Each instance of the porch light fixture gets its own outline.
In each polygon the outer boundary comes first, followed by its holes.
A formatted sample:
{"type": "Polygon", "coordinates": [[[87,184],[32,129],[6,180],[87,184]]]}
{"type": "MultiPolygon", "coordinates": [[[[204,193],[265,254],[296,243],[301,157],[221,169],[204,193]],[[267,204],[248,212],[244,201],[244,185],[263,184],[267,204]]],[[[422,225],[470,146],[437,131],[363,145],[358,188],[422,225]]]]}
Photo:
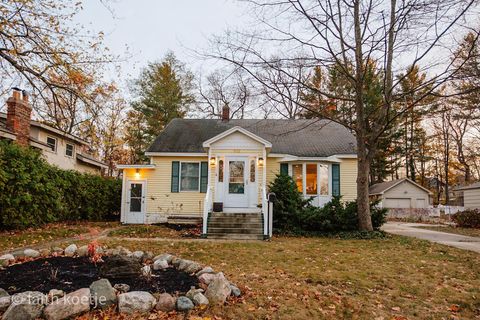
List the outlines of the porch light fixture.
{"type": "Polygon", "coordinates": [[[138,179],[140,178],[140,171],[137,167],[135,174],[135,178],[138,179]]]}
{"type": "Polygon", "coordinates": [[[264,165],[264,161],[263,157],[259,157],[261,158],[258,158],[258,164],[259,166],[263,166],[264,165]]]}
{"type": "Polygon", "coordinates": [[[210,160],[210,165],[213,166],[216,164],[216,158],[215,157],[211,157],[210,160]]]}

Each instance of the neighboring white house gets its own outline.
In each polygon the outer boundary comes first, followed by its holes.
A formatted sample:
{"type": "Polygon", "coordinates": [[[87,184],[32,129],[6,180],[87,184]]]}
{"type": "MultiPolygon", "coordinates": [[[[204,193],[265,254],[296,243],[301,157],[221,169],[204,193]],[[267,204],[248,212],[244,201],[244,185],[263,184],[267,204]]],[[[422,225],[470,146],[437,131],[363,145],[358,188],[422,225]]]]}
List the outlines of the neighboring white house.
{"type": "Polygon", "coordinates": [[[379,206],[386,208],[403,208],[416,209],[427,208],[430,204],[430,197],[432,192],[411,180],[406,178],[402,179],[389,181],[372,185],[369,190],[370,197],[376,199],[380,199],[379,206]]]}
{"type": "Polygon", "coordinates": [[[463,191],[464,205],[465,209],[480,209],[480,182],[478,182],[464,187],[458,188],[454,191],[463,191]]]}

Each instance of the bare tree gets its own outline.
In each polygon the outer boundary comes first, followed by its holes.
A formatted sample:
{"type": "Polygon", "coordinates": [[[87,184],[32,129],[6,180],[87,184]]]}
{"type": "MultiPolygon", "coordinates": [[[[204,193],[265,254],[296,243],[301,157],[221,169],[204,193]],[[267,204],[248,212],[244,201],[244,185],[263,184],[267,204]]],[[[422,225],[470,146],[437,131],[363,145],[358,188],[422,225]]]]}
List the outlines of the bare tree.
{"type": "MultiPolygon", "coordinates": [[[[444,47],[451,45],[454,33],[460,31],[462,19],[468,14],[477,14],[474,0],[438,0],[386,1],[374,0],[366,1],[356,0],[348,1],[326,0],[294,0],[276,1],[254,0],[246,2],[251,4],[262,29],[253,32],[231,33],[215,38],[215,47],[218,51],[208,56],[221,59],[242,68],[268,89],[288,99],[288,95],[269,83],[270,77],[263,70],[273,70],[298,83],[303,89],[315,91],[326,98],[349,102],[352,116],[349,120],[338,117],[336,112],[331,110],[311,110],[320,116],[339,123],[350,129],[356,135],[358,162],[357,194],[359,225],[360,230],[372,230],[369,203],[369,184],[370,164],[377,152],[379,140],[398,118],[432,94],[455,74],[458,67],[444,53],[444,47]],[[301,59],[307,66],[327,68],[335,66],[354,90],[340,93],[313,87],[290,69],[301,59]],[[366,72],[372,60],[383,75],[382,88],[382,101],[374,106],[365,104],[365,91],[368,86],[366,72]],[[408,92],[398,91],[401,81],[409,74],[408,70],[419,65],[423,66],[422,73],[435,67],[435,73],[431,72],[422,84],[408,92]],[[417,98],[404,105],[405,95],[422,92],[417,98]]],[[[308,110],[308,105],[301,106],[308,110]]]]}
{"type": "MultiPolygon", "coordinates": [[[[96,92],[101,81],[102,66],[112,62],[117,59],[110,55],[103,45],[103,34],[94,34],[81,27],[75,27],[71,22],[73,18],[82,8],[82,1],[28,0],[11,0],[0,2],[0,75],[2,79],[2,86],[18,86],[29,91],[33,95],[32,104],[38,114],[45,120],[61,130],[72,133],[77,125],[97,115],[98,108],[95,104],[96,92]]],[[[8,88],[0,87],[0,93],[8,88]]]]}
{"type": "Polygon", "coordinates": [[[248,105],[251,101],[252,97],[252,89],[250,86],[249,79],[246,78],[243,70],[236,68],[232,71],[228,70],[217,70],[208,75],[204,80],[199,76],[198,90],[200,97],[198,104],[200,111],[210,117],[219,119],[222,115],[222,110],[224,106],[230,107],[230,118],[236,118],[243,119],[247,110],[248,105]]]}
{"type": "Polygon", "coordinates": [[[291,67],[288,74],[285,74],[282,67],[278,66],[275,68],[266,68],[264,71],[266,84],[261,86],[260,93],[264,96],[266,105],[269,105],[274,112],[284,118],[293,119],[300,117],[304,109],[302,108],[303,102],[304,89],[301,83],[293,79],[299,78],[304,82],[308,81],[310,70],[304,66],[301,60],[299,60],[297,65],[291,67]],[[294,74],[293,78],[289,75],[294,74]],[[273,86],[274,90],[270,90],[273,86]]]}

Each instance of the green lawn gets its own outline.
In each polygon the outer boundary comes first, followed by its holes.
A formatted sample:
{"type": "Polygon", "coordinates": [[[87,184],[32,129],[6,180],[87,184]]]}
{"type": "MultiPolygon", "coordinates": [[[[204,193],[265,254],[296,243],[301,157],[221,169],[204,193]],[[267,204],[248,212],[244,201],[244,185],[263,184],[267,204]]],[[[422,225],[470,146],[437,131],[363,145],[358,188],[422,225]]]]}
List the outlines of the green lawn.
{"type": "Polygon", "coordinates": [[[160,225],[126,225],[111,231],[108,235],[112,237],[133,238],[174,238],[172,239],[199,237],[201,233],[200,227],[188,226],[184,226],[168,227],[164,224],[160,225]]]}
{"type": "Polygon", "coordinates": [[[33,246],[48,242],[66,238],[76,237],[83,234],[94,234],[106,228],[114,227],[119,225],[118,223],[88,222],[73,222],[71,223],[56,223],[48,224],[44,226],[35,228],[31,228],[24,230],[17,230],[0,232],[0,252],[2,252],[25,246],[33,246]]]}
{"type": "Polygon", "coordinates": [[[476,237],[480,237],[480,229],[472,228],[465,228],[450,226],[423,226],[419,228],[421,228],[430,230],[443,232],[457,234],[468,236],[476,237]]]}
{"type": "Polygon", "coordinates": [[[225,242],[196,240],[188,242],[156,241],[134,241],[104,240],[103,244],[112,247],[121,245],[131,249],[150,250],[156,253],[168,252],[213,266],[215,270],[223,271],[230,280],[238,284],[247,293],[239,303],[230,303],[226,306],[195,311],[194,316],[216,319],[406,319],[449,319],[453,315],[466,319],[480,317],[480,260],[477,254],[409,238],[395,236],[386,239],[364,240],[339,240],[320,238],[301,238],[285,237],[275,238],[270,242],[225,242]],[[458,313],[453,312],[458,306],[458,313]]]}
{"type": "MultiPolygon", "coordinates": [[[[118,238],[118,232],[114,232],[115,238],[105,238],[98,240],[102,245],[108,247],[124,246],[132,250],[152,251],[156,253],[167,252],[211,266],[218,271],[223,271],[230,280],[238,285],[246,294],[237,301],[230,300],[224,307],[210,307],[203,310],[196,310],[187,317],[175,313],[168,315],[160,313],[151,315],[149,319],[382,319],[471,319],[480,318],[480,257],[477,253],[461,250],[410,238],[394,236],[383,239],[361,240],[347,240],[319,238],[275,237],[272,241],[238,242],[204,240],[200,239],[183,241],[167,240],[131,240],[118,238]]],[[[47,241],[51,238],[80,233],[93,226],[77,225],[58,225],[47,230],[12,234],[10,241],[22,245],[28,237],[41,241],[47,241]]],[[[127,319],[112,312],[95,312],[81,317],[81,319],[127,319]]],[[[135,233],[123,231],[127,236],[138,235],[139,231],[135,228],[135,233]]],[[[95,232],[110,226],[95,225],[95,232]]],[[[75,242],[83,244],[89,241],[81,238],[75,242]]],[[[64,247],[73,241],[69,240],[59,245],[64,247]]],[[[119,230],[133,230],[122,226],[119,230]]]]}

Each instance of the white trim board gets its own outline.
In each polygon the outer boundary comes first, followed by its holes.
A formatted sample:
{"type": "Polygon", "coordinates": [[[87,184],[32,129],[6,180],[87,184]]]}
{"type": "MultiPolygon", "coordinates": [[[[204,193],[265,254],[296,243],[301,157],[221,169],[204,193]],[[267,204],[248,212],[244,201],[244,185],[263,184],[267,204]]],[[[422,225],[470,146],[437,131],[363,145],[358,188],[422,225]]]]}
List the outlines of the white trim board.
{"type": "Polygon", "coordinates": [[[190,152],[192,153],[184,152],[145,152],[145,155],[148,156],[159,156],[172,157],[170,156],[177,157],[206,157],[209,155],[206,153],[200,153],[190,152]]]}
{"type": "Polygon", "coordinates": [[[219,134],[218,135],[203,142],[203,148],[207,148],[211,147],[211,144],[228,136],[236,132],[239,132],[256,141],[262,144],[267,148],[271,148],[272,144],[268,141],[260,137],[241,127],[237,126],[234,127],[219,134]]]}

